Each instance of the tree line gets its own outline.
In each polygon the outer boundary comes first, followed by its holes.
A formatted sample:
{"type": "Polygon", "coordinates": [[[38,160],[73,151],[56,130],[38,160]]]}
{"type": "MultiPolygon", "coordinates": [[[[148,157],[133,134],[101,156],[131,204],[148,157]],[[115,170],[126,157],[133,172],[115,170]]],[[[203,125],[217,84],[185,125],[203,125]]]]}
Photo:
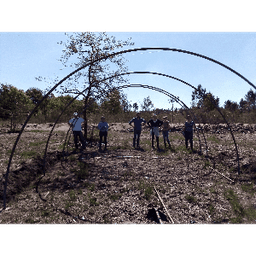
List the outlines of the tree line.
{"type": "MultiPolygon", "coordinates": [[[[9,84],[0,83],[0,119],[10,121],[11,126],[11,130],[15,130],[17,124],[24,122],[28,115],[43,98],[45,94],[40,88],[31,88],[25,91],[9,84]]],[[[88,98],[87,110],[89,118],[90,117],[102,115],[106,115],[110,116],[117,115],[121,117],[126,114],[135,112],[139,110],[139,104],[137,103],[131,104],[126,97],[128,96],[121,91],[113,90],[98,102],[92,98],[88,98]]],[[[55,96],[53,93],[43,101],[32,117],[31,122],[41,123],[54,122],[64,109],[66,105],[74,99],[74,96],[68,95],[55,96]]],[[[66,122],[76,111],[83,114],[84,110],[84,100],[76,99],[64,112],[59,122],[66,122]]],[[[149,111],[153,109],[153,104],[148,95],[143,101],[140,106],[143,111],[149,111]]]]}
{"type": "MultiPolygon", "coordinates": [[[[190,110],[196,115],[199,122],[204,123],[212,123],[223,122],[222,118],[217,112],[216,107],[220,108],[224,115],[231,122],[256,123],[256,91],[249,90],[239,103],[229,100],[225,101],[224,106],[220,107],[219,98],[211,93],[206,91],[200,84],[197,89],[192,92],[191,100],[192,98],[191,106],[188,110],[183,108],[165,111],[170,114],[170,120],[175,121],[173,118],[173,113],[185,116],[190,110]]],[[[126,119],[131,117],[135,112],[140,111],[152,113],[153,112],[163,112],[163,110],[155,109],[152,101],[149,96],[145,97],[141,103],[136,102],[131,104],[126,95],[121,91],[114,89],[98,101],[92,98],[88,98],[87,112],[90,119],[97,122],[98,115],[115,116],[115,120],[122,121],[127,121],[126,119]]],[[[31,88],[25,91],[8,84],[0,84],[0,118],[3,120],[9,120],[11,124],[11,129],[15,129],[16,125],[23,122],[36,105],[43,99],[45,93],[40,88],[31,88]]],[[[70,101],[74,99],[74,96],[66,95],[55,96],[53,93],[48,98],[44,100],[33,116],[31,122],[41,123],[54,122],[70,101]]],[[[84,112],[84,99],[75,99],[71,106],[66,109],[59,122],[66,122],[75,111],[82,113],[84,112]]]]}
{"type": "Polygon", "coordinates": [[[244,98],[241,98],[239,103],[231,100],[226,100],[223,106],[220,106],[219,99],[218,97],[213,95],[211,92],[207,92],[207,90],[200,85],[198,85],[197,90],[192,91],[192,100],[191,109],[199,116],[200,122],[205,123],[214,123],[223,122],[223,118],[219,115],[216,108],[220,109],[224,116],[229,122],[238,123],[256,123],[256,92],[251,89],[244,95],[244,98]]]}

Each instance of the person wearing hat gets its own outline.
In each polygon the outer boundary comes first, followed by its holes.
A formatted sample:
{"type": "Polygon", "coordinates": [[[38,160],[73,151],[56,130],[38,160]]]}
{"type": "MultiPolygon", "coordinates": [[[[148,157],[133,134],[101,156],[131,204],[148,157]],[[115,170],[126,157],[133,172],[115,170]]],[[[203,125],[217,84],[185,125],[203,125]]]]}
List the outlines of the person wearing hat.
{"type": "Polygon", "coordinates": [[[188,147],[188,140],[190,141],[190,145],[192,152],[193,150],[193,130],[194,122],[189,114],[188,116],[187,114],[187,119],[184,126],[184,130],[185,144],[187,149],[188,147]]]}
{"type": "Polygon", "coordinates": [[[141,133],[142,127],[142,123],[145,124],[146,122],[146,120],[140,117],[140,113],[138,113],[137,112],[136,117],[134,117],[131,121],[130,119],[129,125],[133,126],[132,125],[132,123],[134,123],[134,127],[133,125],[134,131],[133,146],[135,149],[135,144],[136,138],[137,136],[137,147],[139,148],[140,135],[141,133]]]}
{"type": "Polygon", "coordinates": [[[74,137],[75,148],[78,149],[78,136],[80,140],[82,145],[82,149],[85,149],[85,140],[81,130],[82,130],[82,124],[84,121],[84,119],[80,117],[79,116],[77,112],[76,112],[73,114],[74,116],[75,117],[69,120],[69,124],[72,128],[73,133],[74,137]]]}
{"type": "Polygon", "coordinates": [[[107,122],[106,123],[105,118],[106,117],[102,116],[97,128],[99,129],[99,134],[100,138],[99,145],[99,149],[101,152],[102,137],[104,137],[104,142],[105,146],[104,150],[106,150],[107,146],[107,134],[109,126],[107,122]]]}
{"type": "Polygon", "coordinates": [[[168,119],[167,121],[167,116],[165,116],[163,117],[163,121],[162,132],[164,141],[165,149],[166,147],[166,140],[169,146],[170,149],[171,147],[170,142],[168,136],[169,131],[170,129],[170,125],[168,119]]]}
{"type": "Polygon", "coordinates": [[[154,150],[154,136],[156,136],[157,146],[158,150],[160,150],[159,145],[159,128],[163,123],[163,121],[162,121],[158,119],[157,120],[157,115],[155,114],[153,114],[152,119],[150,119],[147,123],[150,128],[150,133],[152,137],[152,147],[154,150]]]}

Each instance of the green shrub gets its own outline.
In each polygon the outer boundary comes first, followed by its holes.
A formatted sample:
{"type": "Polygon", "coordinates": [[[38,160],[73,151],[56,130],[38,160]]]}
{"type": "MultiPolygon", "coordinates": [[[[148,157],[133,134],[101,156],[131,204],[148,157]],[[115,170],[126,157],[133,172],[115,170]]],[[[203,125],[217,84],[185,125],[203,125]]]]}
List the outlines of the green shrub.
{"type": "Polygon", "coordinates": [[[255,191],[253,188],[253,184],[242,184],[241,186],[242,190],[251,194],[252,195],[254,195],[255,191]]]}
{"type": "Polygon", "coordinates": [[[145,190],[145,198],[148,200],[150,200],[150,198],[153,193],[153,187],[151,186],[147,186],[145,190]]]}
{"type": "Polygon", "coordinates": [[[252,221],[256,220],[256,210],[254,206],[251,206],[249,207],[245,210],[246,217],[248,218],[248,220],[252,221]]]}
{"type": "Polygon", "coordinates": [[[97,206],[100,204],[97,202],[97,198],[89,198],[90,206],[97,206]]]}
{"type": "Polygon", "coordinates": [[[67,212],[69,208],[70,207],[74,205],[72,202],[67,201],[64,208],[67,212]]]}
{"type": "Polygon", "coordinates": [[[90,191],[94,191],[95,189],[95,184],[90,184],[89,183],[88,188],[90,191]]]}
{"type": "Polygon", "coordinates": [[[78,180],[82,179],[86,179],[89,175],[89,166],[88,164],[83,162],[79,162],[78,165],[79,168],[75,171],[76,173],[77,178],[78,180]]]}
{"type": "Polygon", "coordinates": [[[43,210],[41,215],[44,217],[50,216],[48,215],[50,214],[48,210],[43,210]]]}
{"type": "Polygon", "coordinates": [[[215,211],[215,209],[213,205],[211,204],[210,203],[209,207],[208,211],[209,209],[209,214],[212,215],[213,215],[213,214],[215,211]]]}
{"type": "Polygon", "coordinates": [[[21,153],[21,156],[26,159],[33,157],[35,157],[38,153],[36,151],[32,150],[33,151],[25,151],[21,153]]]}
{"type": "Polygon", "coordinates": [[[43,144],[46,144],[46,141],[42,141],[38,142],[33,142],[29,143],[30,148],[32,146],[37,147],[43,144]]]}
{"type": "Polygon", "coordinates": [[[213,135],[211,137],[210,135],[207,139],[207,141],[211,141],[216,143],[219,144],[220,142],[220,140],[213,135]]]}
{"type": "Polygon", "coordinates": [[[225,191],[224,195],[225,197],[229,202],[236,217],[232,218],[231,221],[233,223],[242,223],[242,219],[245,215],[245,211],[244,207],[240,204],[237,196],[233,190],[232,189],[228,189],[230,190],[225,191]]]}
{"type": "Polygon", "coordinates": [[[189,203],[196,203],[197,201],[198,200],[194,197],[190,195],[186,195],[185,198],[189,203]]]}
{"type": "Polygon", "coordinates": [[[109,195],[110,199],[114,201],[116,201],[120,199],[122,195],[121,193],[114,193],[116,194],[109,195]]]}
{"type": "Polygon", "coordinates": [[[208,161],[209,160],[205,161],[203,168],[203,169],[207,169],[206,168],[211,166],[210,162],[208,161]]]}
{"type": "Polygon", "coordinates": [[[74,190],[70,190],[69,192],[69,196],[71,201],[75,201],[76,199],[75,191],[74,190]]]}
{"type": "Polygon", "coordinates": [[[37,221],[34,220],[30,217],[26,219],[25,222],[25,223],[30,224],[34,224],[40,221],[36,220],[37,221]]]}

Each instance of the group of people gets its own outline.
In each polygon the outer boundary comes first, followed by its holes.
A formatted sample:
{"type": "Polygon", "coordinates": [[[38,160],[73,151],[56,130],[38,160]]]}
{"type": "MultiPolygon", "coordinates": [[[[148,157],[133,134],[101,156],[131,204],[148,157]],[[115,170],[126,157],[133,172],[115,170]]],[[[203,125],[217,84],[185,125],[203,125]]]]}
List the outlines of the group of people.
{"type": "MultiPolygon", "coordinates": [[[[163,136],[165,148],[166,148],[168,143],[170,149],[171,147],[169,136],[169,131],[171,130],[170,123],[167,118],[167,116],[163,116],[163,121],[157,118],[157,114],[153,114],[152,118],[148,121],[147,123],[145,119],[141,118],[140,113],[137,113],[133,119],[128,122],[133,128],[134,132],[133,143],[133,147],[140,148],[140,137],[143,125],[147,124],[150,129],[150,133],[152,141],[152,147],[154,150],[154,137],[156,137],[157,149],[160,150],[159,143],[159,136],[161,130],[163,136]]],[[[82,149],[85,149],[85,140],[81,131],[84,120],[83,118],[79,117],[77,112],[74,113],[74,118],[70,119],[69,123],[72,127],[74,138],[75,146],[78,150],[78,136],[82,144],[82,149]]],[[[193,129],[194,123],[188,114],[184,127],[183,132],[185,139],[185,144],[188,149],[188,140],[190,143],[190,147],[193,152],[193,129]]],[[[100,137],[99,146],[99,150],[102,150],[101,146],[104,138],[104,146],[105,144],[104,150],[108,149],[107,148],[107,138],[108,130],[109,126],[104,117],[102,116],[100,121],[97,127],[99,131],[99,139],[100,137]]]]}
{"type": "MultiPolygon", "coordinates": [[[[141,131],[142,129],[142,125],[147,123],[150,129],[150,133],[152,141],[152,147],[154,150],[154,137],[156,137],[157,149],[160,150],[159,143],[159,137],[160,131],[162,131],[163,139],[164,139],[164,143],[165,149],[167,146],[167,142],[169,146],[170,149],[171,147],[169,137],[169,131],[171,130],[170,123],[167,118],[167,116],[163,116],[163,121],[159,119],[158,119],[156,114],[153,114],[152,118],[147,122],[142,118],[140,117],[140,113],[137,113],[136,117],[133,118],[129,123],[131,126],[133,122],[133,126],[134,130],[133,147],[135,148],[135,142],[137,142],[137,146],[139,149],[139,144],[141,131]]],[[[194,123],[188,114],[184,127],[183,132],[185,139],[185,144],[187,149],[188,147],[188,141],[190,142],[190,146],[192,151],[193,151],[193,129],[194,123]]]]}

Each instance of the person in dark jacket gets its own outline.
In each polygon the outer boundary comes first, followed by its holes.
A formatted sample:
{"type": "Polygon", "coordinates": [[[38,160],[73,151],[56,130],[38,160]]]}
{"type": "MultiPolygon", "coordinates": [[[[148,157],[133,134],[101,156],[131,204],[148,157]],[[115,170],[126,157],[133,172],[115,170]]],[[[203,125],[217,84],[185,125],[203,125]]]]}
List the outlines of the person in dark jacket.
{"type": "Polygon", "coordinates": [[[159,128],[163,123],[163,121],[162,121],[158,119],[157,120],[157,116],[155,113],[152,118],[153,119],[150,119],[147,123],[150,128],[150,133],[152,137],[152,147],[154,150],[154,136],[156,136],[157,146],[158,150],[160,150],[159,145],[159,128]]]}
{"type": "Polygon", "coordinates": [[[106,117],[102,116],[100,121],[97,127],[99,130],[100,141],[99,142],[99,151],[101,151],[102,139],[103,136],[104,138],[104,143],[105,145],[104,152],[107,148],[107,137],[109,125],[108,124],[105,120],[105,118],[106,117]]]}
{"type": "Polygon", "coordinates": [[[187,149],[188,147],[188,141],[190,141],[190,145],[192,152],[193,150],[193,130],[194,122],[190,116],[188,114],[187,119],[184,126],[184,130],[185,144],[187,149]]]}
{"type": "Polygon", "coordinates": [[[131,120],[130,120],[129,124],[135,129],[134,130],[133,146],[135,149],[135,142],[137,137],[137,146],[139,149],[140,145],[139,147],[140,136],[142,128],[142,124],[145,124],[146,122],[146,120],[140,117],[140,113],[138,113],[137,112],[136,117],[135,117],[131,120]],[[134,125],[132,126],[132,122],[134,125]]]}
{"type": "Polygon", "coordinates": [[[165,116],[163,117],[163,121],[162,132],[164,141],[165,149],[166,147],[166,141],[168,144],[170,149],[171,147],[170,142],[168,136],[169,130],[171,129],[170,124],[167,118],[167,116],[165,116]]]}

